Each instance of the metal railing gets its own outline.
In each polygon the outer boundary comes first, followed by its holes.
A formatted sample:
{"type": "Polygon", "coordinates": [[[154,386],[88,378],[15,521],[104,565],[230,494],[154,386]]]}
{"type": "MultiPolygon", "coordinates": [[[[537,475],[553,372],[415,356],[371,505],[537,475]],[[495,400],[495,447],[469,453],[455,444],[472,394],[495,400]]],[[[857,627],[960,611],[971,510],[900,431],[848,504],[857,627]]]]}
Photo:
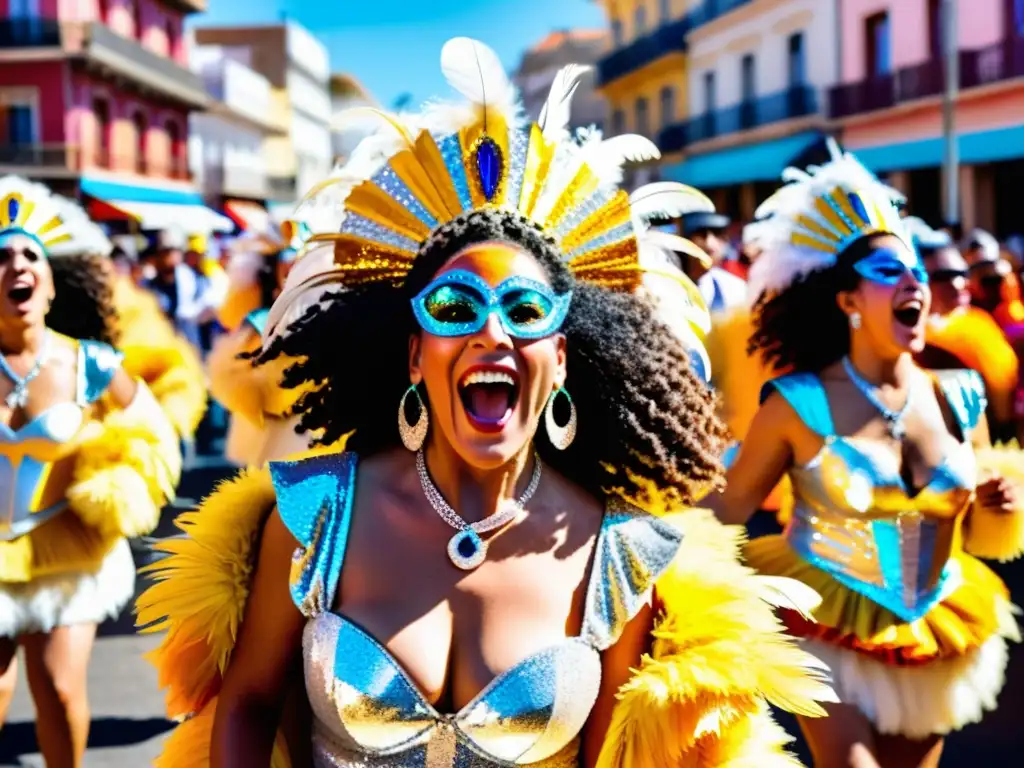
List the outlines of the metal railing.
{"type": "MultiPolygon", "coordinates": [[[[829,116],[837,118],[888,108],[898,104],[940,95],[943,91],[945,82],[944,61],[939,58],[932,58],[918,64],[902,68],[893,73],[835,86],[829,92],[829,116]]],[[[1017,36],[981,49],[959,51],[960,88],[967,89],[1024,76],[1024,38],[1017,36]]]]}
{"type": "Polygon", "coordinates": [[[0,165],[7,166],[18,166],[38,168],[75,168],[78,164],[78,153],[76,148],[65,145],[6,144],[0,146],[0,165]]]}
{"type": "Polygon", "coordinates": [[[664,25],[603,57],[597,64],[597,82],[599,86],[619,79],[669,54],[686,50],[685,36],[690,29],[689,17],[684,18],[664,25]]]}
{"type": "Polygon", "coordinates": [[[708,113],[668,126],[659,133],[658,144],[663,152],[678,151],[693,143],[755,128],[784,120],[811,115],[818,112],[817,90],[811,86],[797,86],[791,88],[708,113]]]}

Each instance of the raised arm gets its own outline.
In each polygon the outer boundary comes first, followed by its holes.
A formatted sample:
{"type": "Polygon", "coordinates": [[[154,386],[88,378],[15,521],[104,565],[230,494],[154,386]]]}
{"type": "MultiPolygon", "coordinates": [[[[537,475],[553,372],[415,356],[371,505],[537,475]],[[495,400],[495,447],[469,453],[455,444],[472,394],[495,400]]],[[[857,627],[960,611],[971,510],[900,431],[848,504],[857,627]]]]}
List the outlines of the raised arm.
{"type": "Polygon", "coordinates": [[[793,452],[790,434],[796,415],[782,396],[776,393],[770,396],[755,415],[747,434],[727,472],[725,489],[708,497],[700,504],[713,510],[722,523],[742,525],[756,512],[793,463],[793,452]]]}
{"type": "Polygon", "coordinates": [[[291,559],[297,543],[275,510],[270,516],[263,530],[252,588],[238,638],[219,695],[211,743],[210,768],[249,768],[253,766],[269,766],[287,689],[295,675],[301,675],[301,640],[305,620],[294,605],[289,590],[291,559]]]}

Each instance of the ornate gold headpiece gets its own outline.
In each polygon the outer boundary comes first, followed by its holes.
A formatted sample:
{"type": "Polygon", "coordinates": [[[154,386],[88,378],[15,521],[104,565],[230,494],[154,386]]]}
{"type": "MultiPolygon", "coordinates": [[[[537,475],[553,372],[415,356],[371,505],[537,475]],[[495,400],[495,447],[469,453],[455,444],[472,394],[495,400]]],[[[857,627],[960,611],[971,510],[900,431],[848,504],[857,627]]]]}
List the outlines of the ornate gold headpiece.
{"type": "Polygon", "coordinates": [[[554,239],[576,278],[614,289],[633,289],[640,281],[639,244],[650,218],[715,208],[708,198],[693,188],[667,181],[640,188],[631,196],[619,189],[623,164],[658,158],[658,150],[646,137],[626,135],[604,140],[598,131],[582,131],[573,136],[568,129],[570,101],[586,68],[572,64],[559,72],[538,123],[526,126],[519,116],[521,110],[514,88],[494,52],[478,41],[460,37],[445,44],[440,61],[447,80],[470,103],[429,105],[422,114],[397,116],[363,108],[341,114],[341,120],[365,119],[370,111],[385,122],[380,132],[365,139],[338,173],[312,190],[295,214],[298,221],[324,200],[335,207],[335,232],[315,225],[306,249],[326,241],[333,242],[338,281],[350,285],[382,281],[400,286],[423,244],[438,227],[468,212],[488,208],[517,212],[554,239]]]}

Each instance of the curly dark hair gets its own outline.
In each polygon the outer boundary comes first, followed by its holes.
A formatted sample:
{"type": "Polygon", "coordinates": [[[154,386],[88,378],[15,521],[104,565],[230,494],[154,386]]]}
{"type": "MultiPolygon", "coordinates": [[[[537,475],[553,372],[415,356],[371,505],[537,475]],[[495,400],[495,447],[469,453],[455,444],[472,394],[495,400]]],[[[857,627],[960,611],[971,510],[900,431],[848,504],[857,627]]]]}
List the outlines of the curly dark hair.
{"type": "Polygon", "coordinates": [[[710,390],[691,370],[688,352],[655,314],[646,300],[576,281],[562,262],[555,242],[525,218],[513,213],[485,210],[467,213],[438,228],[423,245],[401,290],[382,283],[355,287],[310,310],[255,359],[258,365],[283,355],[298,361],[286,371],[282,385],[291,389],[310,382],[320,386],[297,401],[294,413],[302,415],[298,430],[323,430],[319,443],[331,443],[354,430],[347,446],[365,456],[400,445],[396,416],[399,400],[408,386],[408,338],[419,331],[409,302],[451,257],[473,243],[496,241],[513,243],[531,252],[543,267],[556,293],[574,292],[563,330],[567,340],[567,384],[578,412],[578,436],[566,451],[556,451],[541,428],[537,436],[537,450],[552,467],[600,498],[616,494],[641,503],[652,499],[691,504],[722,481],[720,455],[727,437],[710,390]]]}
{"type": "Polygon", "coordinates": [[[50,263],[55,290],[55,296],[46,319],[47,326],[57,332],[76,339],[98,340],[113,345],[118,342],[117,314],[114,304],[113,273],[109,260],[99,255],[81,254],[50,258],[50,263]]]}
{"type": "Polygon", "coordinates": [[[763,296],[755,304],[753,318],[754,330],[748,342],[748,354],[759,354],[764,362],[776,371],[817,373],[842,359],[849,351],[849,320],[838,305],[837,294],[857,289],[862,279],[852,266],[871,252],[874,242],[885,234],[871,234],[857,239],[844,249],[834,266],[814,271],[797,280],[780,292],[763,296]]]}

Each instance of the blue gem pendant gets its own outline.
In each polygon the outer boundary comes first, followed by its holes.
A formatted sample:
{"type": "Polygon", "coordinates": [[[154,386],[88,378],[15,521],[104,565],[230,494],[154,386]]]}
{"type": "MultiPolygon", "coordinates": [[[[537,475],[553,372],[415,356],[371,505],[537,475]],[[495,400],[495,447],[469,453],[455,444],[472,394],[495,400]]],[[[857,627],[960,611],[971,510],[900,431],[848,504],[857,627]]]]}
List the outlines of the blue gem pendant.
{"type": "Polygon", "coordinates": [[[489,137],[485,136],[478,141],[475,150],[475,156],[478,176],[483,194],[488,202],[492,201],[497,193],[501,180],[504,162],[501,151],[496,142],[489,137]]]}
{"type": "Polygon", "coordinates": [[[450,540],[447,547],[447,552],[450,559],[455,566],[463,570],[472,570],[478,567],[485,561],[487,553],[487,545],[472,528],[467,527],[455,534],[450,540]]]}

